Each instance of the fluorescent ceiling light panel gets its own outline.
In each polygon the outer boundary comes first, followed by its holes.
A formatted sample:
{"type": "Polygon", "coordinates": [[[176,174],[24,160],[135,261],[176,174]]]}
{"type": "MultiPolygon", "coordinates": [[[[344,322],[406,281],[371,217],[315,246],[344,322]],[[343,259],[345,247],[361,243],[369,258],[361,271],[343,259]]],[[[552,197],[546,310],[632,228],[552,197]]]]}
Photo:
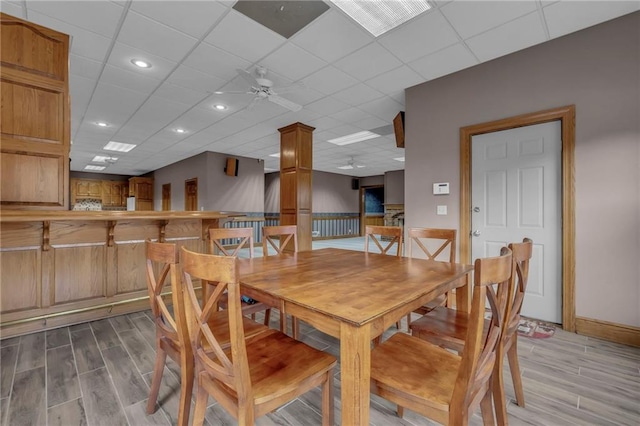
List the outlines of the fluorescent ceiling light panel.
{"type": "Polygon", "coordinates": [[[354,168],[353,165],[346,165],[342,166],[339,166],[336,168],[344,170],[349,170],[354,168]]]}
{"type": "Polygon", "coordinates": [[[115,151],[122,152],[128,152],[135,148],[138,145],[132,144],[128,144],[119,142],[111,141],[110,142],[102,148],[105,150],[115,151]]]}
{"type": "Polygon", "coordinates": [[[392,158],[395,160],[401,162],[405,162],[405,157],[400,157],[396,158],[392,158]]]}
{"type": "Polygon", "coordinates": [[[107,167],[104,166],[88,165],[86,166],[85,166],[84,170],[102,171],[103,170],[107,167]]]}
{"type": "Polygon", "coordinates": [[[346,145],[363,141],[379,137],[381,135],[368,131],[359,132],[337,138],[327,140],[327,142],[332,143],[339,146],[346,145]]]}
{"type": "Polygon", "coordinates": [[[116,157],[114,157],[97,155],[90,161],[95,162],[103,163],[110,162],[114,162],[118,160],[118,158],[116,157]]]}
{"type": "Polygon", "coordinates": [[[376,37],[377,37],[394,28],[430,9],[431,7],[426,0],[360,0],[356,1],[350,0],[329,0],[360,25],[376,37]]]}

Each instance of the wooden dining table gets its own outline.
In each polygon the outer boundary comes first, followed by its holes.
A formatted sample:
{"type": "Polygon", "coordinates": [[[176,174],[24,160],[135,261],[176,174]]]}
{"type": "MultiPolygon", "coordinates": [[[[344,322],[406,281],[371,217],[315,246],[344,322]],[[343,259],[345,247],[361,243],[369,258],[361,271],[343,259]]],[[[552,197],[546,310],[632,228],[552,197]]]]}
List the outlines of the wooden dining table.
{"type": "Polygon", "coordinates": [[[473,266],[339,249],[328,248],[275,256],[238,260],[242,293],[281,310],[281,315],[289,314],[340,340],[341,398],[342,425],[369,425],[371,341],[406,315],[439,295],[456,288],[456,301],[458,309],[469,311],[470,295],[469,275],[473,266]]]}

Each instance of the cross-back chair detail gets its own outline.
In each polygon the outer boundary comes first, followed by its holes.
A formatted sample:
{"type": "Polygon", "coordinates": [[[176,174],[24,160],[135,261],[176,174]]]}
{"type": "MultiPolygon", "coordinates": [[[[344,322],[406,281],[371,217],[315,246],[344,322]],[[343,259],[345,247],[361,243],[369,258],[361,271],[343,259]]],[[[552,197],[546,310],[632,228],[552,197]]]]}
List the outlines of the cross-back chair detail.
{"type": "Polygon", "coordinates": [[[178,252],[175,244],[146,241],[146,273],[150,303],[154,319],[156,331],[156,357],[150,392],[146,409],[148,414],[154,413],[167,354],[181,366],[181,384],[178,420],[178,425],[187,425],[193,385],[193,356],[189,339],[187,320],[185,315],[183,295],[180,286],[177,269],[178,259],[178,252]],[[173,315],[167,306],[162,296],[163,292],[169,284],[172,291],[173,315]],[[155,270],[159,266],[160,272],[157,278],[155,270]]]}
{"type": "Polygon", "coordinates": [[[256,418],[268,413],[313,388],[322,384],[323,394],[323,425],[333,424],[333,369],[337,361],[333,356],[314,349],[303,343],[290,338],[280,331],[272,329],[246,339],[243,329],[240,288],[237,258],[195,253],[182,248],[181,253],[186,299],[192,320],[190,338],[194,353],[197,389],[193,424],[202,426],[209,394],[242,425],[253,425],[256,418]],[[228,315],[229,345],[225,346],[210,327],[210,317],[224,311],[228,315]],[[193,286],[192,277],[219,283],[201,308],[199,304],[193,286]],[[228,310],[218,312],[215,306],[224,294],[228,295],[228,310]]]}
{"type": "Polygon", "coordinates": [[[293,243],[293,251],[298,252],[297,225],[281,225],[279,226],[265,226],[262,228],[263,232],[263,252],[264,256],[268,256],[268,249],[270,245],[275,250],[277,254],[282,254],[285,249],[293,243]]]}
{"type": "MultiPolygon", "coordinates": [[[[233,257],[237,257],[242,249],[246,246],[249,250],[249,257],[253,259],[254,251],[254,247],[253,228],[209,228],[209,253],[233,257]],[[239,240],[238,244],[232,249],[227,248],[224,244],[225,240],[239,240]]],[[[255,314],[259,312],[264,312],[264,325],[268,326],[270,321],[270,307],[261,302],[251,303],[242,302],[242,306],[244,314],[250,314],[252,319],[255,319],[255,314]]],[[[225,309],[227,304],[226,295],[220,299],[218,307],[225,309]]]]}
{"type": "Polygon", "coordinates": [[[401,227],[393,226],[383,226],[367,225],[365,228],[365,252],[369,252],[369,239],[371,239],[378,248],[382,254],[387,254],[395,244],[397,246],[396,257],[402,257],[402,246],[403,232],[401,227]],[[384,247],[381,242],[382,238],[378,239],[375,235],[380,235],[380,237],[390,237],[391,239],[384,247]]]}
{"type": "MultiPolygon", "coordinates": [[[[293,248],[293,252],[298,252],[297,229],[297,225],[281,225],[277,226],[264,226],[262,229],[263,241],[262,239],[263,249],[263,257],[269,256],[269,246],[273,247],[278,255],[284,253],[287,247],[293,248]]],[[[299,322],[296,317],[292,317],[292,335],[296,340],[299,336],[299,322]]],[[[287,314],[281,311],[280,314],[280,330],[287,333],[287,314]]]]}
{"type": "MultiPolygon", "coordinates": [[[[456,241],[457,231],[453,229],[419,228],[410,228],[408,231],[408,256],[413,258],[413,247],[414,243],[429,260],[443,261],[451,263],[456,263],[456,241]],[[448,249],[449,253],[448,258],[441,256],[448,249]]],[[[451,306],[452,298],[449,291],[428,303],[418,308],[413,312],[423,315],[429,312],[439,306],[451,306]]],[[[407,317],[407,324],[410,325],[411,321],[410,313],[407,317]]]]}
{"type": "Polygon", "coordinates": [[[496,353],[504,327],[504,320],[508,318],[510,305],[506,301],[514,294],[512,251],[504,247],[499,257],[477,259],[475,263],[474,288],[464,350],[460,356],[418,338],[401,333],[397,333],[383,343],[373,349],[371,375],[373,392],[397,404],[399,417],[403,415],[403,407],[409,408],[442,424],[465,425],[475,409],[480,405],[484,424],[494,424],[492,400],[492,373],[496,358],[496,353]],[[491,313],[491,319],[485,331],[484,313],[488,303],[491,313]]]}

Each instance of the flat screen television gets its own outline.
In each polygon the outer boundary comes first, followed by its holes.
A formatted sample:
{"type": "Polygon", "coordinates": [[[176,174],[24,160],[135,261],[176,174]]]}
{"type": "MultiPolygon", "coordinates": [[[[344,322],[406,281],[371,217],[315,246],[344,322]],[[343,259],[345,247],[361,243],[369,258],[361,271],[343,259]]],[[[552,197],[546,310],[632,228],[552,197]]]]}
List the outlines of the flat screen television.
{"type": "Polygon", "coordinates": [[[396,141],[397,148],[404,148],[405,137],[404,132],[404,127],[405,113],[404,111],[400,111],[393,120],[393,124],[396,141]]]}
{"type": "Polygon", "coordinates": [[[239,160],[236,158],[229,157],[226,161],[225,173],[229,176],[238,176],[238,172],[239,160]]]}

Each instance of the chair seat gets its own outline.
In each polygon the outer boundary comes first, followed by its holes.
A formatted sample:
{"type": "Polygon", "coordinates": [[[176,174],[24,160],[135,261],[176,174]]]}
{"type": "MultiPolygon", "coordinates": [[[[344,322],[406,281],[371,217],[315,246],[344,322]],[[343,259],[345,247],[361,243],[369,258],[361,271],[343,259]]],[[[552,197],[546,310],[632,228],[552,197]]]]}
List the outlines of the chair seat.
{"type": "Polygon", "coordinates": [[[445,307],[438,307],[424,316],[413,322],[410,325],[412,335],[429,341],[434,344],[461,352],[464,347],[464,341],[466,336],[468,324],[468,313],[445,307]]]}
{"type": "Polygon", "coordinates": [[[437,297],[433,300],[422,306],[412,311],[421,315],[424,315],[441,306],[444,306],[447,300],[447,296],[444,294],[437,297]]]}
{"type": "MultiPolygon", "coordinates": [[[[241,308],[244,315],[251,315],[256,313],[263,312],[271,307],[261,302],[257,302],[252,304],[250,304],[243,301],[241,303],[241,308]]],[[[221,295],[219,302],[219,307],[222,309],[227,309],[228,303],[228,296],[225,292],[225,294],[221,295]]]]}
{"type": "Polygon", "coordinates": [[[397,333],[372,350],[371,359],[371,378],[381,391],[388,389],[392,393],[402,393],[404,398],[410,398],[415,400],[416,404],[428,406],[439,411],[448,411],[457,376],[461,357],[423,340],[401,333],[397,333]],[[393,370],[393,374],[388,373],[393,370]]]}

